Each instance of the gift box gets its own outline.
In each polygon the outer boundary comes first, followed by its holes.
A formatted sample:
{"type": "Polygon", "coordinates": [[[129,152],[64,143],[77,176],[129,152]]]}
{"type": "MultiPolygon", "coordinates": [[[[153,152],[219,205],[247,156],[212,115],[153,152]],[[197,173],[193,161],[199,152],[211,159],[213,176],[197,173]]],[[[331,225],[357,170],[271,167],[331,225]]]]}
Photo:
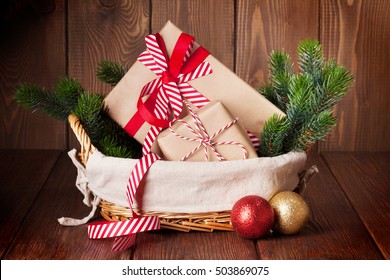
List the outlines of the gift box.
{"type": "MultiPolygon", "coordinates": [[[[200,107],[210,100],[220,100],[231,114],[239,119],[244,128],[258,137],[267,119],[274,114],[284,115],[284,113],[236,75],[212,55],[207,55],[200,65],[205,68],[206,63],[211,68],[207,70],[196,68],[195,72],[186,73],[190,76],[188,82],[178,84],[180,91],[181,97],[191,95],[186,93],[190,88],[197,91],[204,100],[195,105],[200,107]],[[194,74],[204,71],[199,78],[194,74]]],[[[142,96],[148,89],[144,88],[145,84],[152,87],[162,83],[172,74],[162,71],[160,65],[149,66],[151,53],[145,52],[140,57],[132,66],[121,80],[105,98],[105,103],[108,107],[110,116],[120,124],[131,135],[142,144],[151,126],[145,119],[149,119],[142,112],[148,113],[154,109],[156,102],[151,101],[147,104],[148,95],[142,96]],[[140,110],[140,105],[144,110],[140,110]]],[[[171,22],[167,22],[159,33],[163,42],[161,48],[166,48],[167,55],[172,59],[172,53],[179,39],[184,33],[171,22]]],[[[202,52],[194,51],[187,61],[194,61],[193,57],[199,57],[199,53],[207,52],[202,48],[202,52]]],[[[152,42],[150,48],[155,48],[159,38],[152,42]]],[[[200,49],[195,42],[191,42],[196,50],[200,49]]],[[[190,68],[186,62],[181,70],[190,68]]],[[[183,110],[180,117],[184,117],[187,111],[183,110]]],[[[197,102],[195,97],[191,102],[197,102]]]]}
{"type": "Polygon", "coordinates": [[[170,160],[203,161],[215,161],[245,159],[258,157],[247,134],[242,126],[225,108],[221,102],[217,101],[213,101],[203,107],[195,113],[191,107],[191,114],[180,120],[174,121],[170,127],[159,134],[157,140],[160,148],[165,159],[170,160]]]}

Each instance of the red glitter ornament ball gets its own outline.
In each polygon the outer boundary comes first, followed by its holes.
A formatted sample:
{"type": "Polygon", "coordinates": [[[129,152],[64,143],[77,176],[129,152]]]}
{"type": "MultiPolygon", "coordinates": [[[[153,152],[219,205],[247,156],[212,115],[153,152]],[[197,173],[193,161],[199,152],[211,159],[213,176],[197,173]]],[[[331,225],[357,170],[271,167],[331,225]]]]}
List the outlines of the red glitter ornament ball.
{"type": "Polygon", "coordinates": [[[234,205],[231,212],[231,220],[233,227],[239,236],[249,239],[255,239],[259,238],[263,236],[270,231],[274,223],[274,212],[272,207],[269,202],[265,199],[259,196],[255,195],[250,195],[242,198],[237,201],[234,205]]]}

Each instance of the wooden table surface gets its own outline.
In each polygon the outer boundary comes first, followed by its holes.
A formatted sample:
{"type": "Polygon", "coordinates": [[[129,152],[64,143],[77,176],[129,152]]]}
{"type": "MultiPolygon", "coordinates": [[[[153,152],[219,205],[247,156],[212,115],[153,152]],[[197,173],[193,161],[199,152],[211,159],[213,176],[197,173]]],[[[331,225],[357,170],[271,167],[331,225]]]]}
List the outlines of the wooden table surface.
{"type": "Polygon", "coordinates": [[[63,216],[76,217],[84,217],[91,210],[82,204],[82,196],[75,186],[76,170],[66,152],[51,150],[0,150],[0,194],[1,198],[0,211],[0,251],[1,259],[69,259],[73,260],[86,259],[213,259],[221,260],[234,259],[390,259],[390,152],[383,153],[329,152],[319,154],[310,153],[307,165],[317,165],[319,172],[309,184],[305,196],[311,210],[311,217],[309,223],[299,234],[291,236],[270,236],[256,241],[239,238],[234,232],[186,233],[167,231],[160,231],[138,234],[136,245],[127,251],[116,253],[111,251],[112,240],[88,240],[86,225],[75,227],[61,226],[56,219],[63,216]]]}

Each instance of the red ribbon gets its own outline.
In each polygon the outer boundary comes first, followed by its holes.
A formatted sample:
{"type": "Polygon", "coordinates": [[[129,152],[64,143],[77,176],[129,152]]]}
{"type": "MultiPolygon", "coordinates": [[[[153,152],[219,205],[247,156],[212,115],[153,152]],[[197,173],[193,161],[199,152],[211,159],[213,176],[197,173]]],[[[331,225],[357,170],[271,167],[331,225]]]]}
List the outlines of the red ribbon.
{"type": "Polygon", "coordinates": [[[180,115],[182,108],[182,98],[185,94],[182,93],[181,88],[186,85],[186,92],[188,96],[188,88],[191,88],[193,96],[188,98],[189,100],[199,98],[203,98],[203,103],[199,107],[203,106],[209,100],[187,84],[188,81],[210,74],[212,71],[208,63],[203,61],[210,53],[202,47],[198,47],[191,55],[192,48],[194,41],[194,37],[185,33],[181,33],[174,48],[170,59],[169,59],[164,42],[160,34],[156,33],[146,37],[147,51],[141,54],[138,60],[157,75],[156,79],[149,82],[143,87],[137,103],[137,111],[125,126],[125,130],[131,135],[134,136],[145,121],[154,126],[166,129],[169,125],[169,116],[172,109],[176,118],[180,115]],[[147,102],[143,102],[143,97],[149,95],[147,102]],[[156,106],[159,102],[160,112],[156,111],[156,106]]]}

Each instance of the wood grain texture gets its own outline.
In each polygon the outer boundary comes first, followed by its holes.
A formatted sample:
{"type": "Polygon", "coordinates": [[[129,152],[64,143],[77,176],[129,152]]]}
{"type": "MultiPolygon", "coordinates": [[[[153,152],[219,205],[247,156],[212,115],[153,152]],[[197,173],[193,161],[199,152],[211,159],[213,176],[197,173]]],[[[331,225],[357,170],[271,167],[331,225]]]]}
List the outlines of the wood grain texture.
{"type": "Polygon", "coordinates": [[[309,154],[308,166],[317,165],[319,172],[310,182],[304,195],[311,211],[311,217],[309,223],[299,234],[290,236],[278,236],[257,241],[257,247],[259,252],[260,258],[265,259],[363,259],[383,259],[382,255],[376,246],[361,220],[350,203],[337,182],[321,158],[315,153],[309,154]]]}
{"type": "Polygon", "coordinates": [[[67,132],[67,125],[39,113],[34,114],[19,107],[13,99],[12,91],[19,82],[30,82],[50,88],[57,82],[58,78],[67,74],[80,80],[87,90],[107,94],[111,88],[97,80],[96,71],[98,62],[104,58],[131,64],[145,47],[144,36],[161,28],[170,19],[183,30],[196,36],[198,42],[210,50],[212,54],[256,89],[268,78],[267,58],[272,49],[286,49],[296,61],[296,47],[299,41],[305,38],[319,38],[327,57],[335,59],[352,71],[356,80],[355,86],[336,108],[339,124],[325,142],[320,142],[319,149],[325,151],[389,151],[390,142],[386,140],[390,135],[389,95],[390,81],[387,77],[390,54],[389,1],[339,0],[324,1],[298,0],[201,0],[187,1],[173,0],[151,1],[127,0],[115,1],[107,0],[67,1],[55,0],[34,2],[25,1],[9,15],[7,11],[1,12],[0,41],[0,148],[23,148],[65,149],[79,146],[72,133],[67,132]]]}
{"type": "Polygon", "coordinates": [[[309,0],[299,1],[291,1],[287,0],[279,1],[268,0],[268,1],[259,0],[255,1],[249,0],[237,0],[236,45],[236,66],[235,70],[238,75],[253,87],[257,88],[266,81],[269,77],[267,61],[272,50],[279,50],[283,49],[289,53],[295,63],[297,57],[296,53],[298,42],[304,39],[318,37],[318,2],[309,0]]]}
{"type": "Polygon", "coordinates": [[[59,156],[60,152],[52,150],[33,151],[17,150],[0,150],[0,196],[2,199],[0,206],[0,255],[2,259],[9,246],[12,242],[21,225],[28,214],[45,181],[46,181],[51,171],[59,156]]]}
{"type": "Polygon", "coordinates": [[[386,259],[390,259],[390,153],[349,153],[323,152],[323,156],[330,169],[351,202],[368,230],[386,259]]]}
{"type": "Polygon", "coordinates": [[[390,63],[389,51],[390,47],[390,1],[365,1],[361,0],[351,1],[333,1],[321,1],[321,26],[320,39],[326,55],[335,59],[341,64],[345,65],[355,76],[355,84],[350,92],[336,108],[336,112],[339,119],[339,124],[327,141],[320,145],[320,150],[333,151],[390,151],[390,141],[385,140],[390,137],[390,128],[388,124],[390,120],[390,114],[388,109],[390,105],[389,91],[390,83],[388,76],[388,67],[390,63]]]}
{"type": "Polygon", "coordinates": [[[108,93],[112,88],[96,79],[96,72],[99,62],[104,59],[113,60],[118,62],[124,65],[133,63],[139,54],[145,49],[144,38],[149,32],[149,6],[148,1],[134,1],[130,0],[114,1],[104,1],[92,0],[84,1],[70,0],[68,9],[69,17],[69,74],[81,81],[87,91],[95,92],[108,93]]]}
{"type": "MultiPolygon", "coordinates": [[[[149,1],[127,0],[116,1],[102,0],[88,0],[86,1],[68,0],[68,22],[69,28],[68,32],[69,42],[69,75],[79,80],[87,91],[107,94],[111,90],[111,86],[99,81],[96,76],[96,72],[99,62],[104,59],[116,61],[123,65],[131,65],[145,48],[144,37],[150,33],[149,26],[150,19],[149,16],[150,10],[149,1]]],[[[77,146],[77,141],[72,133],[70,135],[70,147],[77,146]]]]}
{"type": "Polygon", "coordinates": [[[192,232],[186,233],[167,231],[160,232],[154,232],[138,234],[136,246],[134,250],[133,258],[137,260],[151,260],[155,259],[162,260],[166,259],[189,260],[208,260],[253,259],[258,258],[253,241],[240,238],[235,232],[220,232],[216,231],[212,233],[192,232]]]}
{"type": "Polygon", "coordinates": [[[234,0],[196,0],[192,1],[170,0],[152,0],[152,13],[151,20],[152,32],[158,32],[163,26],[169,20],[185,32],[195,36],[196,41],[212,53],[215,57],[232,70],[234,69],[234,0]]]}
{"type": "Polygon", "coordinates": [[[0,148],[15,149],[64,149],[66,145],[66,125],[44,114],[38,113],[33,114],[28,110],[23,109],[14,101],[14,90],[19,83],[24,82],[33,83],[43,87],[50,88],[55,84],[59,77],[64,76],[66,71],[65,56],[65,5],[63,0],[56,0],[55,9],[47,11],[45,7],[37,7],[33,9],[22,10],[16,13],[7,21],[1,22],[0,29],[0,148]]]}
{"type": "Polygon", "coordinates": [[[60,225],[57,221],[58,218],[65,216],[77,218],[85,217],[91,210],[82,204],[83,197],[75,185],[77,171],[66,153],[62,153],[52,172],[43,186],[38,198],[35,201],[14,240],[14,244],[8,251],[3,259],[66,259],[70,260],[75,259],[130,259],[131,250],[120,253],[111,252],[112,240],[106,240],[96,241],[88,239],[86,226],[68,227],[60,225]]]}

